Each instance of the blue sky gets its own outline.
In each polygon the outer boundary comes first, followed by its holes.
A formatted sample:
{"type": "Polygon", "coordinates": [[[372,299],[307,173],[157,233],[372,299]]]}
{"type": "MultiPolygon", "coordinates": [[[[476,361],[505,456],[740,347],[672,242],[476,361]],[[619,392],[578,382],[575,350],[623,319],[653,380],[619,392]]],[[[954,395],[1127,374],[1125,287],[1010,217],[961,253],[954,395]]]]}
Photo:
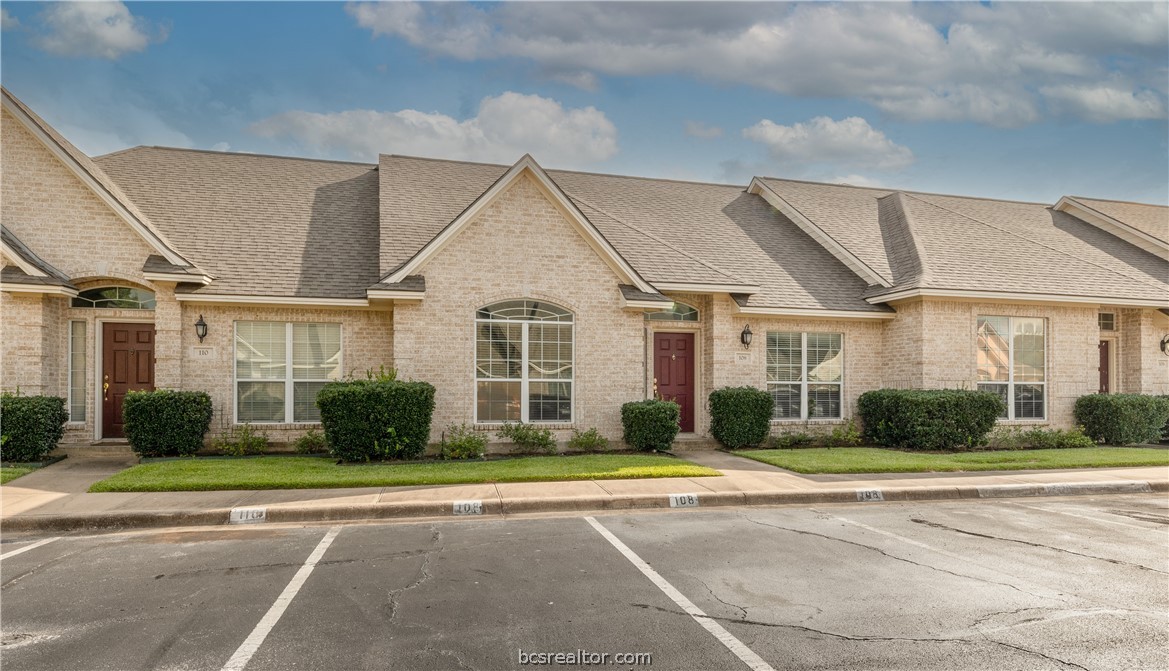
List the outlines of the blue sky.
{"type": "Polygon", "coordinates": [[[1117,3],[645,4],[231,3],[4,3],[0,77],[5,85],[91,155],[147,144],[371,161],[381,152],[510,163],[527,151],[548,167],[745,184],[753,174],[1050,202],[1065,194],[1169,203],[1169,4],[1117,3]]]}

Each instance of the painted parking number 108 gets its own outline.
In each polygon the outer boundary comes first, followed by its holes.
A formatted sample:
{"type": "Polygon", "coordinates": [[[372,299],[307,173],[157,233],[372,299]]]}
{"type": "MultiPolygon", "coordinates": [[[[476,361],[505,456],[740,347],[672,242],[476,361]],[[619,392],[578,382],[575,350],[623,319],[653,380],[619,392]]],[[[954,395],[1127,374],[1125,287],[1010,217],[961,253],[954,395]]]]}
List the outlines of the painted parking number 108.
{"type": "Polygon", "coordinates": [[[699,507],[699,502],[698,495],[691,493],[685,493],[683,494],[670,494],[669,496],[670,508],[699,507]]]}

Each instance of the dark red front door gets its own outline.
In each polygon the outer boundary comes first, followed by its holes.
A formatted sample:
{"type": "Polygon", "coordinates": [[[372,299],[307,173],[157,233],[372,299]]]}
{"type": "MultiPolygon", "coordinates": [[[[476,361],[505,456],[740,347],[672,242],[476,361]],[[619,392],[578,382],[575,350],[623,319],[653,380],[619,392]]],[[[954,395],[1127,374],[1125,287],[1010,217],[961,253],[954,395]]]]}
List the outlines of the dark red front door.
{"type": "Polygon", "coordinates": [[[1102,340],[1099,344],[1099,393],[1110,393],[1110,341],[1102,340]]]}
{"type": "Polygon", "coordinates": [[[657,395],[661,399],[674,401],[680,405],[680,428],[682,432],[694,432],[694,333],[654,333],[654,373],[657,395]]]}
{"type": "Polygon", "coordinates": [[[126,393],[131,390],[150,390],[154,388],[154,324],[104,323],[102,333],[103,342],[102,355],[102,438],[115,438],[124,436],[123,428],[122,407],[126,393]]]}

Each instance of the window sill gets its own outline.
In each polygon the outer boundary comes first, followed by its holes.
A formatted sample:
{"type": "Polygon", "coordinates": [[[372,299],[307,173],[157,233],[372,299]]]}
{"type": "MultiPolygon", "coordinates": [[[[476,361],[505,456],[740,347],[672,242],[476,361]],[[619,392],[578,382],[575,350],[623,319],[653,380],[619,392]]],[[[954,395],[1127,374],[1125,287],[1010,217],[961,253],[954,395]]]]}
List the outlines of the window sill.
{"type": "Polygon", "coordinates": [[[771,426],[814,425],[839,425],[846,424],[849,420],[842,418],[819,418],[806,420],[800,419],[771,419],[771,426]]]}
{"type": "Polygon", "coordinates": [[[996,420],[996,425],[1015,426],[1033,426],[1046,425],[1050,423],[1048,419],[1016,419],[1012,420],[1006,419],[1000,419],[996,420]]]}
{"type": "Polygon", "coordinates": [[[296,422],[292,423],[278,422],[274,423],[270,422],[237,422],[232,426],[241,427],[246,425],[266,429],[299,429],[318,428],[322,426],[321,422],[296,422]]]}
{"type": "MultiPolygon", "coordinates": [[[[576,423],[556,423],[534,422],[527,422],[527,426],[534,426],[542,429],[559,430],[569,430],[577,428],[576,423]]],[[[496,431],[502,429],[504,425],[503,421],[496,423],[476,423],[471,426],[475,431],[496,431]]],[[[511,423],[518,424],[518,421],[511,423]]]]}

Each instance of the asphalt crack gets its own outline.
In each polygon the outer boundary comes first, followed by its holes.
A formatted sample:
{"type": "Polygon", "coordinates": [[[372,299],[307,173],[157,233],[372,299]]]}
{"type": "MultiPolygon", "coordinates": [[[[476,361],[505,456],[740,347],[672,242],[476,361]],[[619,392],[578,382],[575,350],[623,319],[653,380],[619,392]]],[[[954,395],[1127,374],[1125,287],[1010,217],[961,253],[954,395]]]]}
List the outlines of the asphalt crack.
{"type": "Polygon", "coordinates": [[[693,576],[708,592],[715,600],[727,606],[738,610],[741,616],[739,620],[744,621],[747,619],[747,612],[745,608],[736,604],[727,601],[718,596],[706,582],[697,576],[693,576]]]}
{"type": "Polygon", "coordinates": [[[1023,594],[1037,598],[1044,598],[1009,583],[991,580],[952,571],[932,565],[921,563],[889,553],[878,547],[814,532],[781,526],[760,521],[743,514],[741,517],[752,523],[777,529],[839,542],[870,550],[892,559],[957,577],[1009,588],[1023,594]]]}
{"type": "Polygon", "coordinates": [[[441,533],[436,525],[431,525],[432,534],[431,542],[435,547],[423,553],[423,560],[417,576],[414,581],[407,586],[389,591],[389,616],[388,621],[392,623],[397,617],[400,599],[403,594],[418,587],[433,577],[429,569],[432,558],[442,551],[441,540],[441,533]]]}
{"type": "Polygon", "coordinates": [[[910,518],[912,522],[934,528],[946,530],[975,537],[1025,545],[1031,547],[1047,549],[1080,557],[1111,563],[1116,565],[1127,566],[1164,575],[1169,575],[1169,573],[1150,567],[1121,560],[1082,553],[1067,549],[1024,540],[996,536],[962,529],[918,518],[910,518]]]}

